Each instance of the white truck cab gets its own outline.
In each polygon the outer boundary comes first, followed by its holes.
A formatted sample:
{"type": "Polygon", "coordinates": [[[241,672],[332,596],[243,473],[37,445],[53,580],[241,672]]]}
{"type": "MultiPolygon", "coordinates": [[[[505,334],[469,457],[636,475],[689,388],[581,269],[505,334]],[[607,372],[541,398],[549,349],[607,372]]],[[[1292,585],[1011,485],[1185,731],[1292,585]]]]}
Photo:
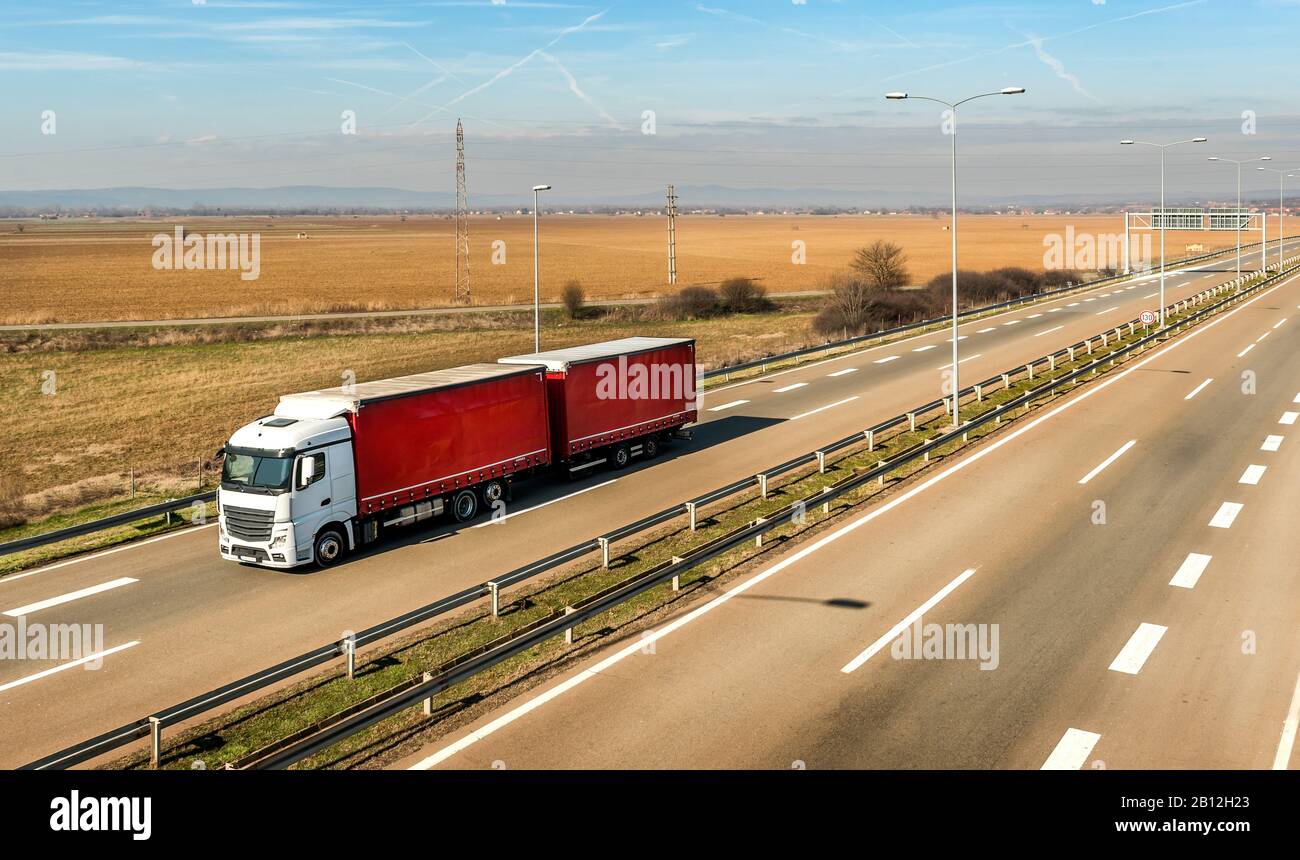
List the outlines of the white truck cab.
{"type": "Polygon", "coordinates": [[[274,412],[237,430],[223,449],[224,460],[218,497],[220,553],[224,559],[284,569],[312,562],[329,565],[353,547],[355,538],[352,524],[358,514],[351,428],[342,415],[350,404],[341,397],[338,404],[323,403],[321,398],[302,403],[286,396],[274,412]]]}

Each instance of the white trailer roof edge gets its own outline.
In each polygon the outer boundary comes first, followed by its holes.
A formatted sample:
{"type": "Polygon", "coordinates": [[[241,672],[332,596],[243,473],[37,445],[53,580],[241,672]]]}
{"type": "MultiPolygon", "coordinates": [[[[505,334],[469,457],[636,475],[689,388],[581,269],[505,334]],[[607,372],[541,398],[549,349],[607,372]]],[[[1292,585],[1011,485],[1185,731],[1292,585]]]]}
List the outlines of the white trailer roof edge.
{"type": "Polygon", "coordinates": [[[560,372],[565,371],[573,364],[633,355],[664,348],[694,343],[694,338],[631,337],[598,343],[500,358],[497,363],[516,365],[544,365],[549,371],[560,372]]]}

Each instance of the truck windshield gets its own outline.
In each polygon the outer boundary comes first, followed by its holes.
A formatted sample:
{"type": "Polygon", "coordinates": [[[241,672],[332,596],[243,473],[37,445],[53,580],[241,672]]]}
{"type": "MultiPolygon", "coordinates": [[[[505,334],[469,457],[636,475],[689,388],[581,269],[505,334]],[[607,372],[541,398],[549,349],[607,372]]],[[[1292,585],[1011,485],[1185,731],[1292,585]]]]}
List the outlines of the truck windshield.
{"type": "Polygon", "coordinates": [[[290,457],[259,456],[228,451],[224,459],[221,483],[268,489],[287,489],[293,461],[290,457]]]}

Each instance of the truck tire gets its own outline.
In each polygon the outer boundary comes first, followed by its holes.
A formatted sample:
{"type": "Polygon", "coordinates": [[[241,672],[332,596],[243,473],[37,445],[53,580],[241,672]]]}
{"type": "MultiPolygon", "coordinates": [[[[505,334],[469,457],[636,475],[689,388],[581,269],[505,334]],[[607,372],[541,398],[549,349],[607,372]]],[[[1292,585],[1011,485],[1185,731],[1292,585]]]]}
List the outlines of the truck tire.
{"type": "Polygon", "coordinates": [[[652,435],[647,437],[643,440],[642,455],[644,459],[653,459],[659,452],[659,441],[657,437],[652,435]]]}
{"type": "Polygon", "coordinates": [[[331,526],[318,533],[314,541],[313,552],[316,565],[323,569],[331,567],[338,563],[347,552],[347,542],[346,537],[338,528],[331,526]]]}
{"type": "Polygon", "coordinates": [[[625,444],[618,444],[611,450],[610,457],[610,462],[613,469],[622,469],[626,467],[630,461],[630,452],[629,447],[625,444]]]}
{"type": "Polygon", "coordinates": [[[488,481],[481,485],[481,492],[483,503],[490,508],[494,503],[504,499],[506,495],[506,487],[503,481],[493,479],[488,481]]]}
{"type": "Polygon", "coordinates": [[[454,519],[458,522],[467,522],[475,518],[478,512],[479,502],[477,494],[472,489],[463,489],[454,494],[451,501],[451,508],[454,519]]]}

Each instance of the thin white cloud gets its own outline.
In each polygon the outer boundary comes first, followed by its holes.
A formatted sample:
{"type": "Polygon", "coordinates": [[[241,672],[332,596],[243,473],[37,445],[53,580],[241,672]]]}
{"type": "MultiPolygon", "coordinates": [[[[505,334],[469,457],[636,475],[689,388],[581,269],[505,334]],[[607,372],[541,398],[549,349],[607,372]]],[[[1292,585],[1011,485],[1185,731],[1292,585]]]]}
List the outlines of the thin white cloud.
{"type": "Polygon", "coordinates": [[[717,17],[733,20],[792,35],[832,46],[842,50],[849,50],[854,49],[852,45],[784,26],[771,24],[762,20],[725,9],[700,5],[696,5],[697,11],[717,17]]]}
{"type": "Polygon", "coordinates": [[[1029,34],[1021,33],[1023,37],[1034,49],[1038,59],[1054,71],[1057,76],[1071,85],[1074,91],[1101,105],[1102,101],[1086,90],[1077,76],[1067,71],[1062,61],[1049,53],[1043,48],[1043,39],[1029,34]]]}
{"type": "Polygon", "coordinates": [[[145,70],[157,68],[149,64],[121,57],[71,52],[0,52],[0,70],[21,71],[112,71],[145,70]]]}

